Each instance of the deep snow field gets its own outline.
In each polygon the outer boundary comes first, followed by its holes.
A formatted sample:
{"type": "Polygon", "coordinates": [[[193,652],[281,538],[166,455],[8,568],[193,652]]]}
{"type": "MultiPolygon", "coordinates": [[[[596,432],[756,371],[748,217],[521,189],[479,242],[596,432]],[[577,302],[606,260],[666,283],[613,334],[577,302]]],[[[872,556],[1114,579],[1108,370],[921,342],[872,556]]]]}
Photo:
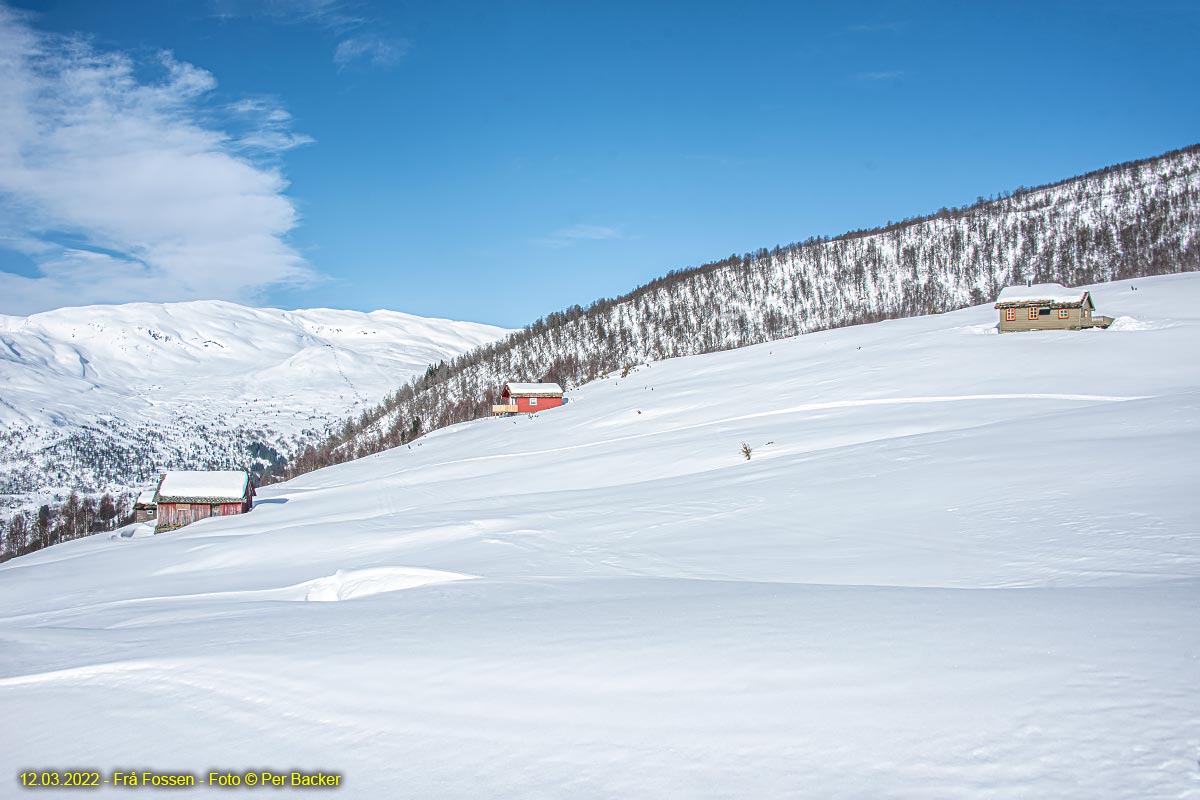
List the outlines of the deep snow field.
{"type": "MultiPolygon", "coordinates": [[[[831,331],[724,353],[654,363],[577,389],[566,406],[531,417],[480,420],[437,432],[409,446],[264,489],[251,515],[204,521],[164,536],[91,536],[0,565],[0,746],[10,788],[18,767],[340,770],[345,788],[302,795],[350,798],[1141,798],[1200,798],[1200,273],[1103,285],[1094,290],[1099,313],[1119,317],[1112,330],[996,335],[991,307],[831,331]]],[[[197,788],[167,797],[285,797],[297,790],[236,791],[197,788]]],[[[79,795],[125,797],[130,791],[104,788],[79,795]]]]}

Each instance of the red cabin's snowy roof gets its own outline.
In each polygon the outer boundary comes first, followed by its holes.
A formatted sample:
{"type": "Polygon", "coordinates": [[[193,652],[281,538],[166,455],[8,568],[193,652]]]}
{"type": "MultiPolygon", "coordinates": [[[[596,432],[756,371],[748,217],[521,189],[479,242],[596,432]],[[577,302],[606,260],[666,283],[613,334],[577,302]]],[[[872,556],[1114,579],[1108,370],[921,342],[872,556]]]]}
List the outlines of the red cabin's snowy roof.
{"type": "Polygon", "coordinates": [[[517,383],[512,382],[504,384],[511,397],[558,397],[563,395],[563,388],[558,383],[517,383]]]}

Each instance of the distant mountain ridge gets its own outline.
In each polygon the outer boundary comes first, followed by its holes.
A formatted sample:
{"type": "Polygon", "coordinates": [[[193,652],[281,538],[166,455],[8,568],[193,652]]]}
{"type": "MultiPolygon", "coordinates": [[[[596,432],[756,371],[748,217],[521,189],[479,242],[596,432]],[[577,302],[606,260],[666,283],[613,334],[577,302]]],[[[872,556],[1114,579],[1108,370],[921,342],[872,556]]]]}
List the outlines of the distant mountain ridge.
{"type": "Polygon", "coordinates": [[[1035,188],[1021,188],[997,198],[872,229],[761,250],[670,273],[621,297],[558,311],[507,337],[458,356],[402,386],[381,405],[350,421],[321,446],[306,448],[285,467],[272,470],[278,477],[288,477],[405,443],[421,433],[487,414],[497,385],[506,380],[552,380],[571,388],[629,364],[735,348],[835,327],[951,310],[992,300],[1003,286],[1030,281],[1078,285],[1200,269],[1200,144],[1155,157],[1121,164],[1035,188]]]}
{"type": "Polygon", "coordinates": [[[424,318],[393,311],[360,312],[319,309],[292,311],[251,308],[222,300],[179,303],[140,303],[60,309],[24,317],[0,315],[0,510],[51,501],[70,491],[126,493],[153,480],[158,467],[191,468],[246,466],[259,470],[286,457],[302,443],[325,436],[330,424],[379,402],[387,391],[433,364],[506,334],[506,329],[474,323],[424,318]]]}

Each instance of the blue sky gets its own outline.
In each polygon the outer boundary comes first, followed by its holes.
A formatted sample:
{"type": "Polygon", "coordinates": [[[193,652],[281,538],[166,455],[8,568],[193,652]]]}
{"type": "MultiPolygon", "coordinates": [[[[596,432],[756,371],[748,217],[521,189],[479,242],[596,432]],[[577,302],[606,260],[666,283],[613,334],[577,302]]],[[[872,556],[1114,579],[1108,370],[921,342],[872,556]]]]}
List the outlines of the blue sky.
{"type": "Polygon", "coordinates": [[[333,0],[13,0],[0,7],[0,313],[26,313],[67,304],[221,297],[265,306],[379,308],[516,326],[563,307],[621,293],[668,271],[752,249],[878,224],[1200,142],[1200,3],[675,3],[573,2],[379,3],[333,0]]]}

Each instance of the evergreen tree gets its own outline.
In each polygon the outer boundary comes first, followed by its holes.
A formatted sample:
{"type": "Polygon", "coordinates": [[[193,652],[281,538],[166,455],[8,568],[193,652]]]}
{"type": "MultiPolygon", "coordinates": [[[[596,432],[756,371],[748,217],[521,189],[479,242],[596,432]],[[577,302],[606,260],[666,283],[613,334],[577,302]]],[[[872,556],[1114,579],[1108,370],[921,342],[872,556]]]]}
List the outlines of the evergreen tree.
{"type": "Polygon", "coordinates": [[[97,513],[103,529],[111,529],[115,520],[118,515],[118,510],[113,497],[109,492],[103,494],[100,500],[97,513]]]}
{"type": "Polygon", "coordinates": [[[50,546],[53,543],[51,538],[52,532],[53,516],[49,505],[44,504],[38,510],[36,531],[37,535],[38,547],[43,548],[50,546]]]}

